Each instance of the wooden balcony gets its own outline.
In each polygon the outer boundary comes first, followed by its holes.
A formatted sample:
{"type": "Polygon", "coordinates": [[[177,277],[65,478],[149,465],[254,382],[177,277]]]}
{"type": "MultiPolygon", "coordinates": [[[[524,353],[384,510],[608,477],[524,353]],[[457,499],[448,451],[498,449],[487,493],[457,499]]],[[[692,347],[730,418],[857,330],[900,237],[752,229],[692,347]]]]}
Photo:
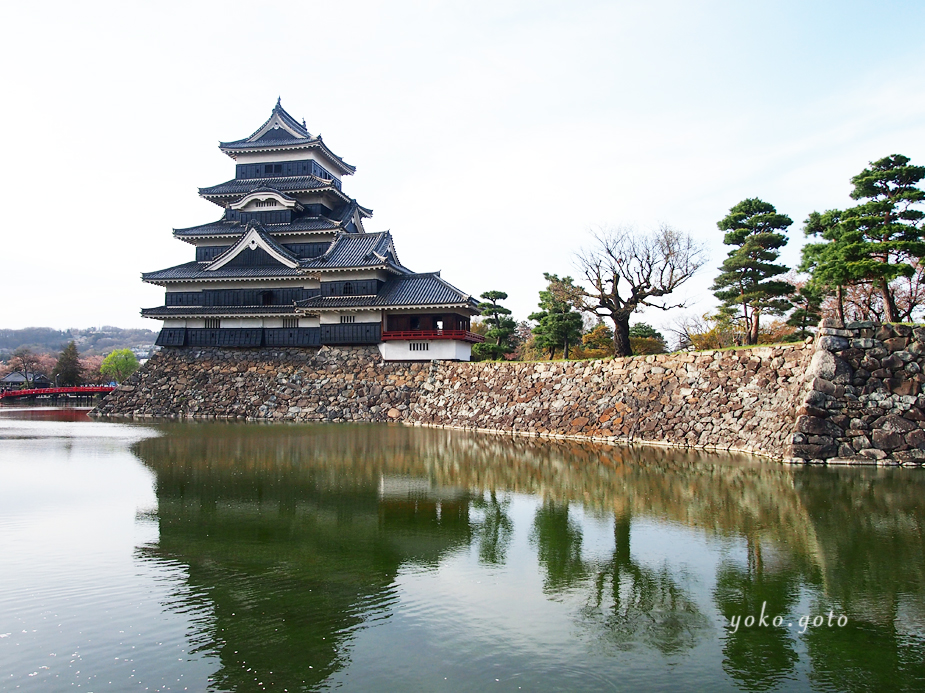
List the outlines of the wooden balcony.
{"type": "Polygon", "coordinates": [[[401,340],[456,340],[474,343],[484,342],[484,336],[465,330],[411,330],[407,331],[383,331],[381,337],[382,341],[401,340]]]}

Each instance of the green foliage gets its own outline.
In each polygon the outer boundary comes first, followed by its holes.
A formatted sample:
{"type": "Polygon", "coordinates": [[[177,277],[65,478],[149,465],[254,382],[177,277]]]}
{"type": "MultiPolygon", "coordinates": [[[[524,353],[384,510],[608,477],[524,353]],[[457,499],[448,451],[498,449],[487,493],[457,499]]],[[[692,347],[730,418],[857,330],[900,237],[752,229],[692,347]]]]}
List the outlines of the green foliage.
{"type": "Polygon", "coordinates": [[[492,290],[481,293],[481,298],[487,299],[479,304],[478,308],[482,315],[482,323],[486,324],[488,328],[485,333],[486,341],[473,345],[473,354],[477,360],[502,360],[506,354],[511,353],[514,349],[511,339],[517,327],[516,323],[511,317],[511,311],[498,302],[508,298],[508,294],[502,291],[492,290]]]}
{"type": "Polygon", "coordinates": [[[131,350],[127,349],[120,349],[112,352],[103,359],[100,370],[103,375],[117,382],[121,382],[126,379],[139,368],[139,364],[135,356],[131,350]]]}
{"type": "Polygon", "coordinates": [[[58,385],[66,387],[79,385],[82,381],[78,350],[74,341],[70,341],[60,354],[52,374],[54,382],[58,385]]]}
{"type": "Polygon", "coordinates": [[[895,280],[914,277],[917,263],[925,258],[924,213],[915,207],[925,201],[925,192],[916,186],[925,176],[925,167],[909,165],[908,157],[896,154],[874,162],[851,180],[854,187],[850,197],[864,202],[849,209],[811,213],[805,222],[804,234],[822,239],[804,246],[801,270],[811,272],[811,282],[815,287],[836,295],[839,318],[844,319],[844,288],[865,285],[874,288],[881,296],[885,318],[889,323],[909,318],[912,310],[905,311],[898,307],[895,280]]]}
{"type": "Polygon", "coordinates": [[[582,353],[585,358],[604,358],[614,356],[614,339],[613,330],[604,323],[600,322],[582,336],[582,353]]]}
{"type": "Polygon", "coordinates": [[[925,192],[915,186],[925,177],[925,167],[909,165],[910,158],[897,154],[873,162],[850,181],[855,185],[850,197],[865,202],[844,211],[840,224],[851,245],[848,270],[856,279],[872,282],[880,291],[883,297],[887,320],[891,322],[899,320],[894,293],[890,286],[891,281],[900,277],[911,277],[915,271],[911,261],[925,259],[925,241],[922,224],[925,213],[914,208],[925,200],[925,192]]]}
{"type": "Polygon", "coordinates": [[[646,323],[636,323],[630,327],[629,334],[634,354],[642,355],[663,353],[667,353],[667,343],[663,335],[653,327],[646,323]]]}
{"type": "Polygon", "coordinates": [[[747,344],[757,344],[760,327],[761,314],[781,315],[792,306],[786,298],[794,291],[791,283],[774,278],[789,271],[786,266],[775,263],[788,239],[784,232],[793,222],[788,216],[778,213],[774,206],[757,198],[749,198],[732,207],[728,215],[717,224],[719,229],[725,231],[724,244],[734,246],[721,266],[721,272],[714,282],[713,291],[726,308],[739,307],[746,330],[747,344]]]}
{"type": "Polygon", "coordinates": [[[578,290],[571,277],[560,278],[555,274],[543,273],[548,284],[547,289],[539,292],[540,301],[538,305],[541,310],[529,315],[529,319],[539,323],[533,330],[535,347],[547,352],[550,359],[554,357],[556,351],[561,349],[565,359],[569,358],[569,348],[580,344],[583,327],[581,314],[573,310],[573,302],[578,290]]]}
{"type": "Polygon", "coordinates": [[[809,328],[817,325],[822,318],[821,306],[825,296],[824,292],[812,284],[807,284],[800,288],[796,294],[791,298],[795,308],[786,322],[787,325],[797,328],[796,337],[804,340],[809,333],[809,328]]]}

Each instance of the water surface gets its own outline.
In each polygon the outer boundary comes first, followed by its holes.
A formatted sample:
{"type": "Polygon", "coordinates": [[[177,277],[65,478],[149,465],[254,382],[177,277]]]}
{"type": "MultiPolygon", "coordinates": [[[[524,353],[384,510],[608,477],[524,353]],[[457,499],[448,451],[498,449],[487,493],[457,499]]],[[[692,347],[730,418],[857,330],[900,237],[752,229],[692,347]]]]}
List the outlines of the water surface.
{"type": "Polygon", "coordinates": [[[386,425],[121,424],[90,421],[81,413],[45,410],[0,413],[0,690],[187,690],[200,691],[419,690],[423,691],[910,690],[925,690],[925,474],[917,470],[791,468],[747,457],[525,439],[386,425]],[[742,620],[763,610],[769,624],[746,627],[742,620]]]}

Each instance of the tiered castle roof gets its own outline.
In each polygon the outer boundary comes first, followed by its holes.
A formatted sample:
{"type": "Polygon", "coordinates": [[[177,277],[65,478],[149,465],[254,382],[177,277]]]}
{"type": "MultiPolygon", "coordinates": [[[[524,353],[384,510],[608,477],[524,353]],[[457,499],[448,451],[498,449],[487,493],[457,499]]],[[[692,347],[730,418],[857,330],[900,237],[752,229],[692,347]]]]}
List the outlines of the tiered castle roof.
{"type": "MultiPolygon", "coordinates": [[[[340,179],[356,171],[283,108],[278,100],[266,122],[245,139],[220,143],[219,149],[236,161],[236,177],[221,184],[198,189],[200,196],[223,208],[225,214],[214,222],[173,230],[174,237],[196,246],[196,260],[142,275],[145,282],[167,287],[165,305],[142,310],[144,316],[167,321],[162,345],[175,346],[212,339],[195,319],[216,316],[229,319],[262,317],[269,332],[277,316],[314,320],[290,338],[312,346],[329,338],[348,339],[353,320],[345,320],[340,338],[325,327],[311,327],[325,311],[380,311],[383,331],[389,309],[456,311],[452,323],[468,325],[468,316],[478,313],[475,299],[443,280],[438,273],[415,273],[400,263],[390,231],[367,233],[362,223],[374,213],[343,192],[340,179]],[[322,337],[309,331],[322,329],[322,337]],[[184,329],[196,335],[183,337],[184,329]]],[[[218,339],[217,344],[257,345],[262,337],[248,332],[240,343],[218,339]]],[[[364,344],[380,335],[378,322],[373,330],[362,327],[364,344]]],[[[222,320],[220,331],[248,331],[226,326],[222,320]]],[[[273,340],[284,339],[274,332],[273,340]]]]}

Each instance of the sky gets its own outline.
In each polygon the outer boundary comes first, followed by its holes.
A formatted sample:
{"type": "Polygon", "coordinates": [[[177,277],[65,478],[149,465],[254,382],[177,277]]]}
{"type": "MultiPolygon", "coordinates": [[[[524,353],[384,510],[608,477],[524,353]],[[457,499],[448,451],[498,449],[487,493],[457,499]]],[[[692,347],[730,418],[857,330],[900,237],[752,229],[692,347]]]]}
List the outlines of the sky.
{"type": "Polygon", "coordinates": [[[925,164],[925,4],[919,0],[742,2],[733,0],[580,1],[356,2],[324,3],[196,2],[88,2],[9,3],[3,10],[1,125],[6,141],[1,181],[10,198],[3,217],[4,261],[0,276],[0,328],[117,326],[159,328],[159,322],[140,318],[139,308],[163,305],[163,288],[141,283],[140,274],[192,260],[194,247],[173,238],[170,230],[218,220],[222,210],[197,196],[197,189],[234,178],[234,162],[218,150],[217,142],[247,137],[265,121],[277,99],[358,171],[344,180],[344,191],[375,212],[367,231],[392,230],[401,263],[417,271],[435,271],[470,295],[501,289],[518,320],[535,310],[544,272],[580,277],[574,254],[591,243],[591,231],[633,226],[639,234],[665,223],[693,235],[710,257],[701,271],[672,298],[688,302],[681,312],[646,311],[638,319],[668,330],[681,314],[701,315],[717,305],[709,288],[726,253],[716,223],[742,198],[761,197],[794,220],[782,262],[798,264],[802,222],[811,211],[850,206],[850,179],[871,161],[897,152],[925,164]]]}

